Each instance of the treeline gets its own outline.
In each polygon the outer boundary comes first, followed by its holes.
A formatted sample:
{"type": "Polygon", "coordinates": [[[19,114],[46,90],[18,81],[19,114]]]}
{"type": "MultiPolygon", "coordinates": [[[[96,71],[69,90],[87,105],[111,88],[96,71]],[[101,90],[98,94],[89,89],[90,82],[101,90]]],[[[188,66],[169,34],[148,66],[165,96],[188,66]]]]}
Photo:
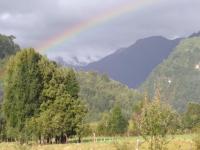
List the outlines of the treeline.
{"type": "Polygon", "coordinates": [[[87,111],[85,107],[78,98],[79,88],[75,73],[72,69],[65,69],[60,67],[54,62],[49,61],[48,59],[35,52],[34,49],[25,49],[10,57],[6,69],[6,77],[4,83],[4,93],[3,102],[1,106],[1,139],[5,141],[15,141],[26,142],[30,140],[34,140],[47,143],[51,143],[53,138],[56,143],[65,143],[69,137],[76,135],[81,139],[81,128],[84,128],[83,119],[87,111]]]}
{"type": "MultiPolygon", "coordinates": [[[[179,113],[168,104],[163,101],[161,97],[155,96],[153,97],[155,98],[145,97],[145,95],[143,100],[137,102],[136,104],[132,105],[133,112],[130,118],[127,118],[122,112],[121,107],[117,106],[116,106],[110,110],[112,111],[105,113],[103,113],[100,120],[93,124],[91,124],[91,129],[100,136],[115,136],[119,135],[130,136],[137,136],[141,134],[139,128],[142,125],[137,124],[141,121],[142,114],[146,111],[150,111],[149,107],[155,103],[156,103],[155,109],[161,107],[160,112],[156,112],[159,113],[164,113],[164,112],[166,108],[168,112],[171,116],[172,115],[169,121],[172,121],[173,126],[168,125],[170,124],[170,123],[165,126],[174,132],[170,133],[173,134],[186,134],[195,133],[198,129],[200,126],[200,105],[199,103],[189,102],[186,111],[182,113],[179,113]]],[[[154,118],[154,117],[158,119],[159,115],[158,117],[156,113],[149,114],[152,112],[150,112],[146,114],[150,120],[154,118]]],[[[165,119],[167,119],[168,118],[163,116],[163,120],[160,122],[164,123],[165,119]]],[[[148,125],[150,125],[149,122],[148,125]]]]}
{"type": "Polygon", "coordinates": [[[132,117],[128,119],[122,113],[120,107],[116,106],[108,113],[104,113],[100,121],[95,124],[91,124],[91,130],[99,136],[141,136],[144,140],[144,141],[148,143],[150,150],[161,150],[166,149],[168,144],[170,140],[173,140],[175,135],[188,134],[197,134],[194,140],[195,144],[199,145],[197,149],[200,148],[200,104],[191,102],[188,105],[187,110],[183,113],[179,113],[175,110],[161,98],[160,90],[156,90],[154,97],[152,98],[146,95],[143,99],[133,106],[133,110],[132,117]]]}

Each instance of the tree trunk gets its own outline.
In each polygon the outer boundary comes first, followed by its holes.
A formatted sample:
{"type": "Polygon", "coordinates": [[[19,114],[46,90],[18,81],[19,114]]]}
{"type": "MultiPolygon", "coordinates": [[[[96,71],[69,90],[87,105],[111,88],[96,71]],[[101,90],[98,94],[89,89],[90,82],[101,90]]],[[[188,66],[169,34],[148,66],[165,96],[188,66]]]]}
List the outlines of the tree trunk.
{"type": "Polygon", "coordinates": [[[61,136],[61,143],[64,144],[67,142],[67,136],[62,133],[61,136]]]}
{"type": "Polygon", "coordinates": [[[79,135],[78,139],[78,143],[81,143],[81,137],[79,135]]]}

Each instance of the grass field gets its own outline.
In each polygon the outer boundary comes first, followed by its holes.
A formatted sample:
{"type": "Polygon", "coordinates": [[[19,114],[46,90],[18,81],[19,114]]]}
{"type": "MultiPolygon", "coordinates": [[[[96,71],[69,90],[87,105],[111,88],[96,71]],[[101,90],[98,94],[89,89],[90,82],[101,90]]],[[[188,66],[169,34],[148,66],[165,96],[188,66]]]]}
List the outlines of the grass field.
{"type": "MultiPolygon", "coordinates": [[[[137,137],[117,137],[113,138],[98,138],[98,141],[96,142],[88,141],[92,139],[91,138],[84,139],[89,142],[85,142],[80,144],[76,143],[67,144],[63,144],[53,145],[55,144],[49,145],[31,145],[33,146],[27,145],[22,145],[15,143],[1,143],[0,146],[0,150],[135,150],[137,137]]],[[[178,135],[180,136],[176,136],[168,145],[168,149],[171,150],[194,150],[194,144],[192,141],[192,140],[194,136],[192,135],[178,135]]],[[[145,143],[140,146],[140,150],[146,150],[147,148],[147,144],[145,143]]],[[[141,142],[141,138],[139,138],[140,140],[141,142]]]]}

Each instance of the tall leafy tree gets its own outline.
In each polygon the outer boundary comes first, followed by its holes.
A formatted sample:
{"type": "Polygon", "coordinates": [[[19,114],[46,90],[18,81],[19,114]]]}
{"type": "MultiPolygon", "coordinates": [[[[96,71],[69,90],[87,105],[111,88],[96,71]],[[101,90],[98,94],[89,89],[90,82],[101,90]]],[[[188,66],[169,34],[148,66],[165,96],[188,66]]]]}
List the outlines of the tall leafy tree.
{"type": "Polygon", "coordinates": [[[141,136],[149,143],[149,149],[152,150],[162,150],[166,149],[165,145],[169,142],[170,138],[166,136],[169,134],[175,134],[177,129],[177,127],[180,122],[180,121],[176,113],[172,110],[170,106],[167,105],[162,103],[161,101],[159,92],[157,92],[152,102],[145,103],[140,116],[137,121],[137,126],[141,136]]]}
{"type": "Polygon", "coordinates": [[[109,132],[113,135],[117,134],[121,134],[125,133],[126,129],[127,131],[128,122],[124,116],[123,115],[120,107],[119,106],[115,106],[111,111],[111,113],[109,119],[108,125],[109,129],[109,132]]]}
{"type": "Polygon", "coordinates": [[[40,94],[42,90],[42,74],[41,76],[38,65],[39,60],[40,62],[41,56],[32,49],[26,49],[22,51],[18,53],[17,53],[15,57],[11,57],[9,61],[6,69],[7,77],[5,80],[5,84],[4,89],[5,89],[3,105],[3,110],[5,115],[7,131],[8,131],[8,135],[12,137],[18,137],[19,139],[24,138],[22,134],[24,129],[26,119],[34,115],[39,109],[41,103],[40,98],[40,94]]]}

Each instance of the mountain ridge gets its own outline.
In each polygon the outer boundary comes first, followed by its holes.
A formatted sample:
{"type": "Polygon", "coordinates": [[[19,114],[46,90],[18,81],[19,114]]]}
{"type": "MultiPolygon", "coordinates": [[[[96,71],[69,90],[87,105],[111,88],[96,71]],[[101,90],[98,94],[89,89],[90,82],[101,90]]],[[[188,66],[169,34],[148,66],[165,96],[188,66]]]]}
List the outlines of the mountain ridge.
{"type": "Polygon", "coordinates": [[[126,48],[122,48],[111,54],[98,61],[88,64],[87,66],[81,67],[82,70],[91,71],[97,71],[98,73],[107,74],[113,79],[121,82],[122,83],[127,85],[132,88],[136,88],[143,82],[153,69],[156,66],[162,62],[171,52],[176,46],[180,42],[181,38],[171,40],[161,36],[152,36],[150,37],[144,38],[136,41],[135,43],[130,46],[126,48]],[[145,60],[145,65],[142,65],[142,61],[140,60],[145,60]],[[148,54],[145,56],[143,55],[148,54]],[[146,56],[148,55],[149,57],[146,56]],[[130,81],[133,80],[135,81],[130,81]]]}

